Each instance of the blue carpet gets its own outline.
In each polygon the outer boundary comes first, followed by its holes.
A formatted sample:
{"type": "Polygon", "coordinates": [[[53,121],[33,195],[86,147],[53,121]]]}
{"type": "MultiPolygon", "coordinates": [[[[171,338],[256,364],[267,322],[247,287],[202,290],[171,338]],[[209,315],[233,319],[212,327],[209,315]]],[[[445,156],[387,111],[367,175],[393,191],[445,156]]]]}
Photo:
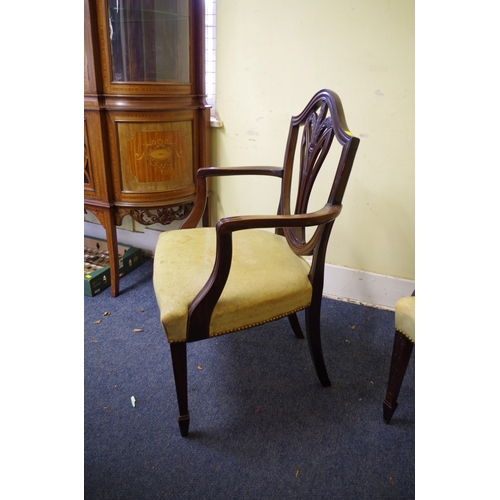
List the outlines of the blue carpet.
{"type": "Polygon", "coordinates": [[[379,499],[412,499],[415,495],[415,383],[413,354],[399,397],[399,406],[389,426],[383,423],[382,410],[393,339],[394,312],[327,299],[323,300],[322,333],[324,356],[333,387],[323,389],[316,377],[305,340],[296,339],[286,319],[244,331],[188,345],[189,392],[191,417],[190,436],[182,439],[177,426],[177,408],[169,348],[161,326],[152,285],[152,259],[145,259],[144,264],[121,280],[121,294],[113,300],[107,290],[95,297],[85,297],[85,499],[379,499]]]}

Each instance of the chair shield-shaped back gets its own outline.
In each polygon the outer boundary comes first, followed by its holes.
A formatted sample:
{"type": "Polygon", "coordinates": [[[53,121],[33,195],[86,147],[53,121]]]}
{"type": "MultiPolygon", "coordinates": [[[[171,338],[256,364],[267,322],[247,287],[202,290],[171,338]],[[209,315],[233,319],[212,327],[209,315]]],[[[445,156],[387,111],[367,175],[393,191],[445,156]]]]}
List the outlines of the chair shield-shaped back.
{"type": "MultiPolygon", "coordinates": [[[[300,115],[292,117],[284,161],[284,171],[280,204],[278,213],[282,215],[307,214],[311,194],[316,180],[335,138],[341,146],[340,157],[329,195],[325,201],[325,205],[341,204],[359,140],[351,135],[346,124],[341,101],[335,93],[329,90],[322,90],[315,95],[300,115]],[[292,176],[298,176],[296,199],[292,201],[292,176]],[[299,141],[300,152],[298,162],[295,157],[297,145],[299,141]],[[291,205],[295,200],[295,210],[291,213],[291,205]]],[[[317,227],[311,238],[307,239],[305,227],[277,229],[278,233],[284,235],[294,252],[301,255],[311,255],[315,250],[325,252],[333,221],[317,227]]]]}

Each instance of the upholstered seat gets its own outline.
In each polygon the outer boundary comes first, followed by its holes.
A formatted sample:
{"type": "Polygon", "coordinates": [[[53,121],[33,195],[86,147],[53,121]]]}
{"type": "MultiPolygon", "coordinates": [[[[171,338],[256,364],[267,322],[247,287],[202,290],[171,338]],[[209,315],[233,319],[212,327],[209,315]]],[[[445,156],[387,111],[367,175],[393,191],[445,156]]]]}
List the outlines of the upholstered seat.
{"type": "Polygon", "coordinates": [[[397,301],[395,309],[395,328],[401,333],[414,343],[415,343],[415,296],[401,298],[397,301]]]}
{"type": "Polygon", "coordinates": [[[272,321],[287,316],[297,339],[304,337],[295,311],[304,309],[307,342],[318,379],[323,386],[331,386],[323,358],[320,333],[320,316],[326,251],[331,230],[342,209],[342,201],[359,142],[348,130],[340,100],[336,94],[328,90],[322,90],[315,95],[301,113],[291,119],[283,167],[231,167],[198,169],[196,180],[196,199],[193,209],[178,231],[168,231],[159,236],[154,259],[154,288],[160,312],[160,318],[170,347],[179,412],[178,421],[182,437],[188,435],[189,424],[186,344],[272,321]],[[197,228],[207,202],[207,180],[212,176],[260,175],[281,183],[281,196],[276,201],[277,210],[272,215],[227,217],[219,220],[215,228],[197,228]],[[319,172],[322,168],[329,173],[332,185],[319,210],[308,211],[310,195],[319,172]],[[338,157],[328,164],[325,160],[335,139],[338,157]],[[298,182],[292,189],[292,174],[298,182]],[[311,256],[311,265],[302,257],[311,256]],[[310,235],[305,228],[312,228],[310,235]],[[292,202],[293,191],[297,194],[292,202]]]}
{"type": "Polygon", "coordinates": [[[397,400],[408,364],[415,342],[415,295],[409,297],[405,297],[398,300],[395,307],[395,332],[389,377],[385,398],[383,404],[383,417],[385,422],[389,423],[398,405],[397,400]]]}
{"type": "MultiPolygon", "coordinates": [[[[227,283],[212,313],[209,330],[210,337],[246,328],[286,316],[311,305],[312,287],[308,277],[310,266],[304,259],[293,252],[284,237],[267,231],[250,229],[237,232],[233,234],[233,257],[227,283]]],[[[160,312],[161,321],[169,342],[186,341],[189,306],[210,276],[215,261],[216,249],[216,228],[198,228],[187,231],[171,231],[163,233],[158,240],[156,251],[158,257],[155,261],[154,285],[160,312]],[[180,254],[178,248],[184,248],[180,254]]]]}

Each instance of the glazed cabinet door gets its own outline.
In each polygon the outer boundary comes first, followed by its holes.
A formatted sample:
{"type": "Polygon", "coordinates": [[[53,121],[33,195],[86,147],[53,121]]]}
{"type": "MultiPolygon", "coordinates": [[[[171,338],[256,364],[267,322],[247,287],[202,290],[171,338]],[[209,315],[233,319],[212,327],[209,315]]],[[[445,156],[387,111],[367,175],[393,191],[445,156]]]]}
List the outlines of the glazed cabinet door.
{"type": "Polygon", "coordinates": [[[101,54],[102,62],[104,91],[108,94],[132,94],[153,95],[164,94],[173,95],[192,94],[193,89],[192,85],[196,78],[193,72],[195,66],[191,62],[197,55],[192,41],[194,26],[192,13],[195,6],[188,0],[100,0],[98,19],[102,50],[101,54]]]}

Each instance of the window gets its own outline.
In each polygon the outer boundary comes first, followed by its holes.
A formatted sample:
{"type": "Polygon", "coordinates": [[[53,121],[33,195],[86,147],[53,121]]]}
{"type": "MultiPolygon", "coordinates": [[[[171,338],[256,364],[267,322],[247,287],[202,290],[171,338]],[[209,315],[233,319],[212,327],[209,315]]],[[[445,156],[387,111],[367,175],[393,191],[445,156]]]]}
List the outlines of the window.
{"type": "Polygon", "coordinates": [[[216,71],[216,0],[205,0],[205,87],[207,98],[207,103],[211,108],[211,126],[219,127],[222,125],[216,117],[215,106],[216,71]]]}

